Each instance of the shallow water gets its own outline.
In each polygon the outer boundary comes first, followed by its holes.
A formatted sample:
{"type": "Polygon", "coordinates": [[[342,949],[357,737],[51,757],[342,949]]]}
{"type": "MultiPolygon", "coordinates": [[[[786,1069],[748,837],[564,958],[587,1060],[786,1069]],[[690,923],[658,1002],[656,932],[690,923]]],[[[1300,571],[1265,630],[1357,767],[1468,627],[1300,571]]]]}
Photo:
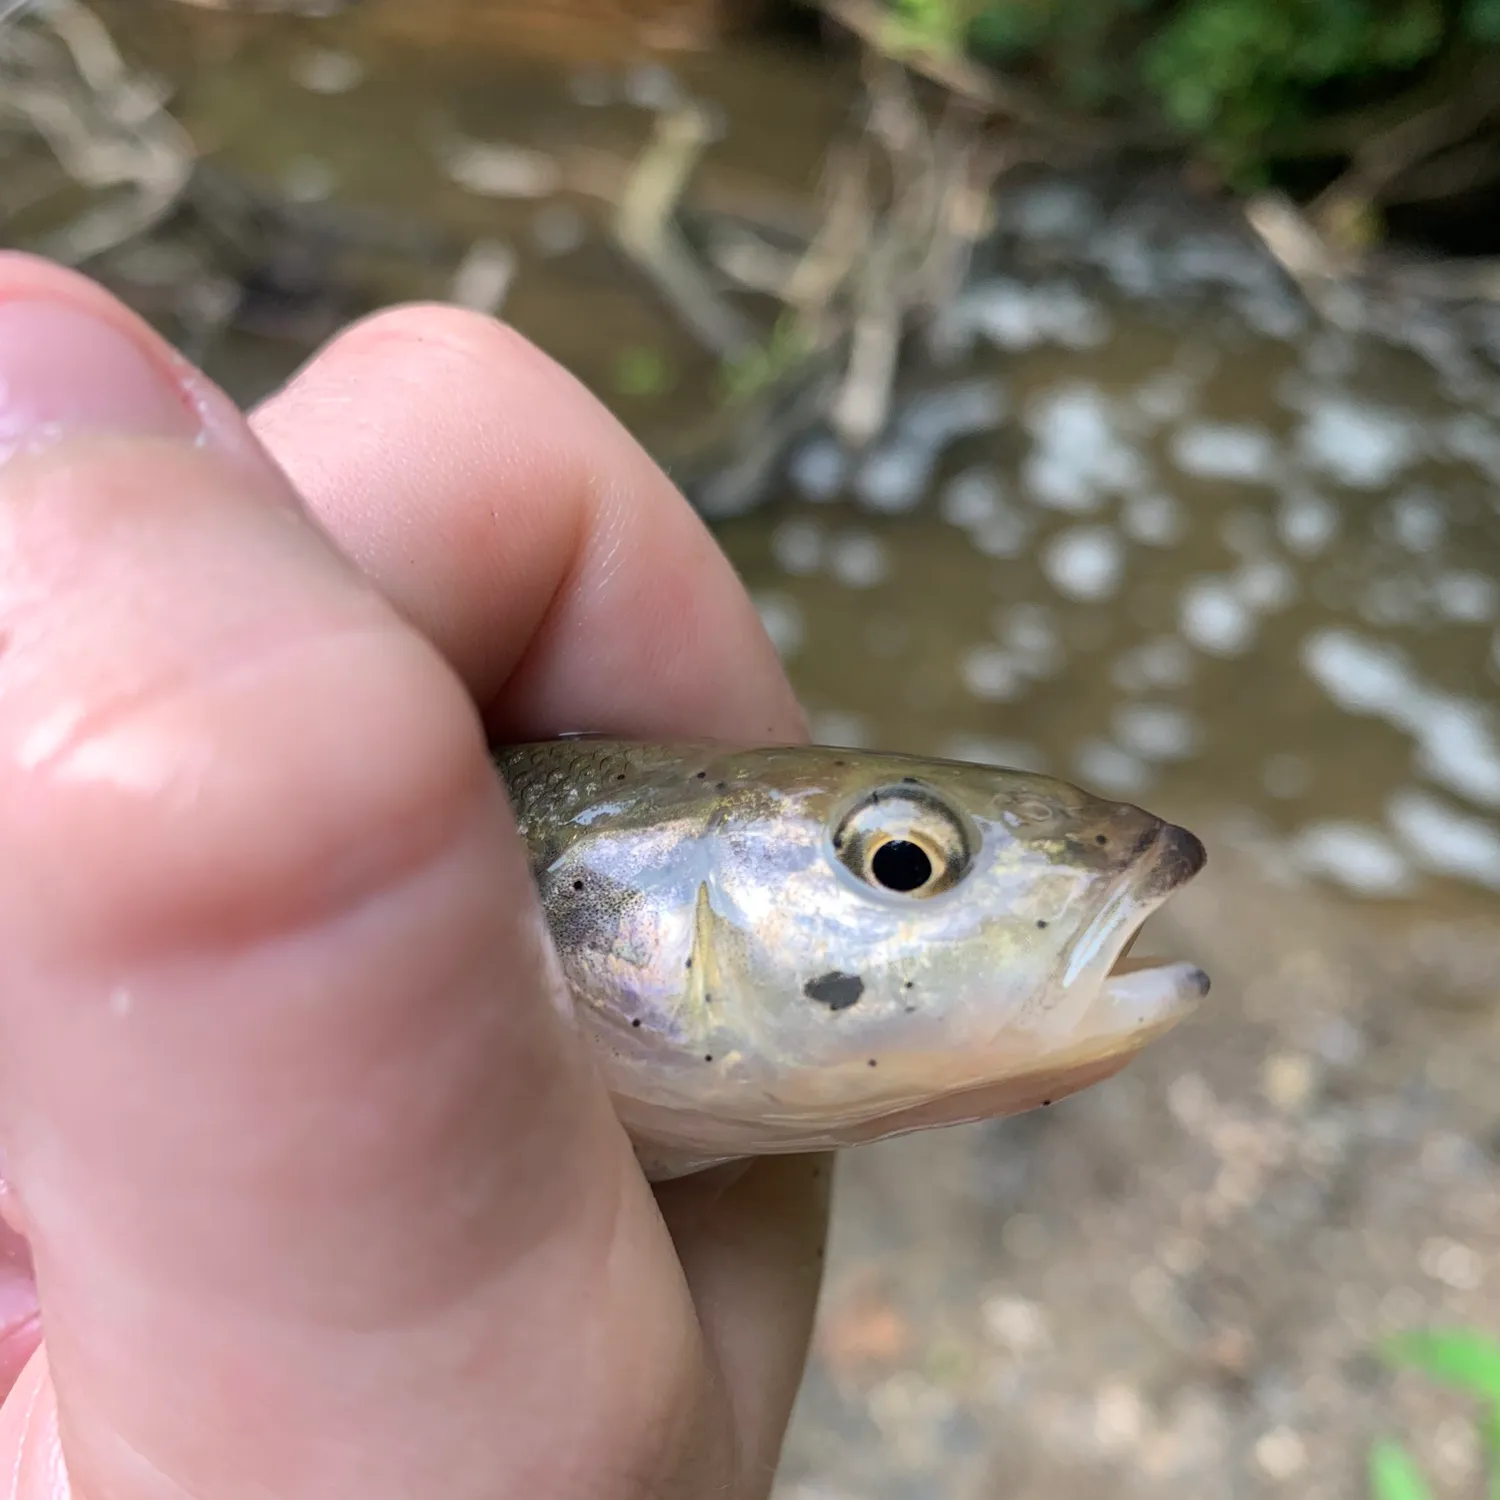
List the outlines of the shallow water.
{"type": "MultiPolygon", "coordinates": [[[[1499,1326],[1500,904],[1500,315],[1348,299],[1337,323],[1311,313],[1224,208],[1195,203],[1174,184],[1039,180],[1005,189],[996,240],[944,324],[950,364],[904,391],[891,436],[857,463],[810,438],[763,505],[717,522],[824,740],[1043,766],[1188,822],[1210,843],[1210,872],[1160,922],[1156,941],[1201,960],[1216,979],[1207,1009],[1120,1079],[1044,1114],[850,1154],[812,1372],[788,1448],[781,1500],[882,1500],[892,1496],[1360,1496],[1364,1444],[1377,1429],[1408,1432],[1447,1495],[1472,1493],[1480,1455],[1461,1405],[1381,1373],[1371,1353],[1381,1333],[1438,1319],[1499,1326]]],[[[619,179],[658,106],[690,88],[722,114],[704,191],[804,209],[823,141],[848,105],[847,84],[797,53],[744,46],[721,58],[522,64],[504,48],[398,44],[359,17],[240,26],[159,5],[131,33],[131,53],[180,82],[171,106],[223,169],[296,207],[255,246],[265,291],[227,337],[205,311],[223,290],[225,252],[163,232],[106,260],[102,271],[245,400],[276,384],[341,320],[396,297],[504,292],[504,314],[576,371],[653,446],[704,418],[712,366],[603,240],[600,182],[619,179]]]]}

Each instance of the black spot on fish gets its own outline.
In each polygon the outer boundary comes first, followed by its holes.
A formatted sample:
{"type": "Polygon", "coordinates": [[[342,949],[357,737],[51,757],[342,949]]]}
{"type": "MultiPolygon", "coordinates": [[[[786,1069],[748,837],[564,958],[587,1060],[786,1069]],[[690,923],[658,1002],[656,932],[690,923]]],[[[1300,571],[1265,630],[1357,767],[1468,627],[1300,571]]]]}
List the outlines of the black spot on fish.
{"type": "Polygon", "coordinates": [[[633,1018],[631,1024],[633,1028],[639,1028],[642,1024],[641,1018],[633,1018]]]}
{"type": "Polygon", "coordinates": [[[1050,1107],[1053,1101],[1050,1099],[1045,1099],[1041,1102],[1043,1107],[1050,1107]]]}
{"type": "Polygon", "coordinates": [[[1107,836],[1103,834],[1096,834],[1094,841],[1097,845],[1102,846],[1106,845],[1108,842],[1107,836]]]}
{"type": "Polygon", "coordinates": [[[868,1060],[868,1066],[871,1068],[875,1068],[877,1065],[877,1060],[872,1058],[868,1060]]]}
{"type": "Polygon", "coordinates": [[[914,982],[909,980],[904,983],[904,989],[909,990],[914,989],[914,982]]]}
{"type": "Polygon", "coordinates": [[[720,792],[727,790],[727,782],[721,780],[715,783],[715,789],[720,792]]]}
{"type": "Polygon", "coordinates": [[[701,780],[705,780],[707,775],[706,770],[701,770],[695,773],[695,779],[701,780]]]}
{"type": "Polygon", "coordinates": [[[1037,919],[1036,926],[1039,929],[1046,929],[1048,925],[1047,919],[1037,919]]]}
{"type": "Polygon", "coordinates": [[[864,982],[859,976],[832,971],[807,982],[803,992],[808,998],[826,1005],[835,1012],[852,1006],[858,1002],[864,991],[864,982]]]}
{"type": "Polygon", "coordinates": [[[711,1063],[713,1060],[713,1054],[704,1054],[704,1062],[711,1063]]]}
{"type": "Polygon", "coordinates": [[[616,774],[615,779],[617,782],[626,780],[626,773],[622,772],[616,774]]]}
{"type": "Polygon", "coordinates": [[[576,879],[572,882],[574,891],[582,891],[584,888],[584,881],[581,879],[576,879]]]}
{"type": "Polygon", "coordinates": [[[693,960],[690,955],[685,962],[685,969],[690,971],[693,967],[693,960]]]}
{"type": "Polygon", "coordinates": [[[913,776],[905,776],[901,778],[903,784],[919,785],[919,783],[917,778],[913,776]]]}

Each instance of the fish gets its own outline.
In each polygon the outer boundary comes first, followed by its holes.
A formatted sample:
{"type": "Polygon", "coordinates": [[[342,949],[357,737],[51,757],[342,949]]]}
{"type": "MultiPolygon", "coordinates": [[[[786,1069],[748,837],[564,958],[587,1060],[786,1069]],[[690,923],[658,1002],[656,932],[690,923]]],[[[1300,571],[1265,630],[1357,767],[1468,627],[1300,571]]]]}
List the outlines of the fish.
{"type": "Polygon", "coordinates": [[[1192,962],[1130,958],[1143,922],[1203,869],[1207,852],[1195,835],[1132,804],[1101,798],[1050,776],[979,764],[806,745],[656,744],[594,736],[572,736],[493,751],[528,853],[547,928],[614,1107],[650,1180],[661,1181],[748,1157],[833,1150],[916,1130],[1016,1115],[1102,1082],[1193,1011],[1209,990],[1208,976],[1192,962]]]}

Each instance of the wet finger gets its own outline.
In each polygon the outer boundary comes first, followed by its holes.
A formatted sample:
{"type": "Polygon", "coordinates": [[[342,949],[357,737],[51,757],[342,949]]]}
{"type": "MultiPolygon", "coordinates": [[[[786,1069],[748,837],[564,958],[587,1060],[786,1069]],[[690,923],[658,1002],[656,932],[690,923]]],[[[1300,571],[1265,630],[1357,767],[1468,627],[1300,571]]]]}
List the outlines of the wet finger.
{"type": "Polygon", "coordinates": [[[0,1144],[41,1287],[47,1362],[28,1364],[0,1423],[21,1451],[0,1455],[27,1495],[62,1495],[50,1413],[53,1387],[75,1493],[110,1497],[387,1496],[565,1492],[602,1461],[654,1473],[698,1367],[697,1333],[662,1228],[577,1039],[472,700],[442,658],[326,540],[245,436],[219,438],[157,342],[73,276],[25,265],[25,303],[10,298],[0,264],[0,430],[21,438],[0,473],[0,819],[0,1144]]]}
{"type": "Polygon", "coordinates": [[[254,426],[330,533],[410,619],[445,651],[503,738],[541,737],[583,728],[668,738],[694,735],[754,741],[801,738],[803,721],[773,649],[741,584],[709,533],[669,480],[602,405],[561,368],[509,329],[476,314],[436,307],[413,307],[381,314],[343,334],[254,416],[254,426]]]}

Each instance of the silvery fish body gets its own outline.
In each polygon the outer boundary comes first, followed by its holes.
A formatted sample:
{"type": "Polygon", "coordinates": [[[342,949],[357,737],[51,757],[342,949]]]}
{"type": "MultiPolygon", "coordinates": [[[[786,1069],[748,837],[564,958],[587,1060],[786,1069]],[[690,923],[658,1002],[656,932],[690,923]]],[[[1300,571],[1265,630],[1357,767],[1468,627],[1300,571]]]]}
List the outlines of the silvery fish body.
{"type": "Polygon", "coordinates": [[[580,736],[496,751],[557,950],[616,1107],[650,1175],[659,1179],[748,1155],[830,1149],[924,1127],[1012,1114],[1058,1099],[1118,1071],[1140,1048],[1184,1017],[1208,990],[1207,976],[1189,962],[1137,964],[1122,958],[1146,918],[1204,865],[1204,848],[1191,834],[1131,805],[1101,799],[1052,778],[980,765],[805,746],[743,748],[710,743],[659,745],[580,736]]]}

